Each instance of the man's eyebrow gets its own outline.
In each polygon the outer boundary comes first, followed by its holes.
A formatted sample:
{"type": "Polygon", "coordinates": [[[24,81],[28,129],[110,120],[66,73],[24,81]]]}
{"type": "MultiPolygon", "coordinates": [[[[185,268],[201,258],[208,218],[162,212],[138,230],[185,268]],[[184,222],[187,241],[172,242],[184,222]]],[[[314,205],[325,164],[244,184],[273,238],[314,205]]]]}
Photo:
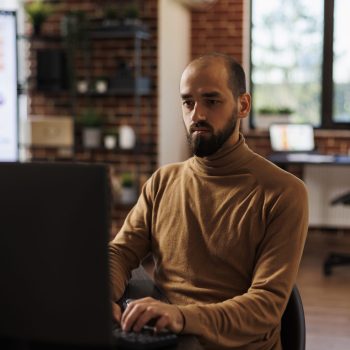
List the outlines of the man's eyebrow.
{"type": "MultiPolygon", "coordinates": [[[[222,95],[218,92],[214,91],[212,92],[205,92],[201,94],[201,97],[209,98],[213,98],[222,97],[222,95]]],[[[190,94],[181,94],[181,98],[184,99],[190,99],[194,97],[190,94]]]]}
{"type": "Polygon", "coordinates": [[[202,93],[201,96],[204,97],[208,98],[221,97],[222,95],[218,92],[205,92],[207,93],[202,93]]]}

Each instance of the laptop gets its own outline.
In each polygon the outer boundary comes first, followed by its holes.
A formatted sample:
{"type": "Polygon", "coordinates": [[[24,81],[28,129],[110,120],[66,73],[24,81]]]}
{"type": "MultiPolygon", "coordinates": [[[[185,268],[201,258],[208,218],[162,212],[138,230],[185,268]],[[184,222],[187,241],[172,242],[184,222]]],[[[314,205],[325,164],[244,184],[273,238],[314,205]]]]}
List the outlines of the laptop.
{"type": "Polygon", "coordinates": [[[296,124],[271,124],[269,128],[269,133],[272,151],[272,154],[268,155],[268,159],[274,162],[306,162],[304,163],[313,162],[332,162],[334,157],[330,155],[323,155],[318,153],[315,149],[315,142],[314,129],[312,125],[304,123],[296,124]]]}
{"type": "MultiPolygon", "coordinates": [[[[110,224],[110,195],[108,169],[106,165],[67,163],[0,163],[0,250],[0,274],[1,278],[0,299],[0,350],[85,349],[149,349],[172,348],[179,343],[178,349],[202,349],[196,337],[186,336],[178,336],[169,332],[154,333],[150,334],[147,330],[138,334],[124,333],[113,323],[111,307],[108,254],[108,247],[110,224]]],[[[120,302],[122,305],[126,299],[136,299],[147,296],[166,301],[165,297],[141,267],[132,271],[132,277],[120,302]]]]}
{"type": "Polygon", "coordinates": [[[104,348],[112,344],[112,321],[109,291],[109,283],[107,246],[109,229],[109,204],[108,171],[104,165],[93,165],[57,163],[0,163],[0,274],[1,278],[0,299],[0,349],[37,348],[32,344],[84,346],[104,348]]]}

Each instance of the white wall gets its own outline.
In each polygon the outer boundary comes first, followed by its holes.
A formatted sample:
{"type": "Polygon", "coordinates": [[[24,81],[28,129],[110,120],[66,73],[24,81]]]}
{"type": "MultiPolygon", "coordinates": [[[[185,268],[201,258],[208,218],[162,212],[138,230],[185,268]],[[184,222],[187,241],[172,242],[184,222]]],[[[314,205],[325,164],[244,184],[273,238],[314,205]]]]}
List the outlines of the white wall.
{"type": "Polygon", "coordinates": [[[159,7],[158,26],[159,30],[158,45],[159,49],[158,64],[159,69],[158,74],[158,103],[159,111],[158,162],[159,166],[169,163],[181,161],[185,160],[188,156],[188,148],[182,119],[180,98],[179,93],[179,83],[182,72],[190,58],[190,39],[191,35],[190,28],[190,10],[176,0],[158,0],[159,7]]]}

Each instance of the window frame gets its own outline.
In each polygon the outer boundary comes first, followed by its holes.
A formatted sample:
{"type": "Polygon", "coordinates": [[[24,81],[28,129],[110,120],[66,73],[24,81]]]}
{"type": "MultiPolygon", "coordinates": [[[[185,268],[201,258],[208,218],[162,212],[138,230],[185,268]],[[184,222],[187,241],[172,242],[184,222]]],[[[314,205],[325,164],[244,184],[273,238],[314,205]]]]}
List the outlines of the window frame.
{"type": "MultiPolygon", "coordinates": [[[[323,47],[322,62],[321,73],[322,71],[321,80],[320,113],[320,126],[315,126],[316,129],[350,129],[350,122],[335,122],[333,119],[333,89],[334,85],[333,78],[333,50],[334,28],[334,2],[337,0],[323,0],[324,12],[324,24],[323,47]]],[[[260,1],[258,0],[250,0],[249,15],[250,20],[249,27],[249,79],[251,94],[254,95],[254,84],[252,78],[253,65],[252,62],[252,15],[253,1],[260,1]]],[[[254,125],[255,114],[253,110],[249,123],[250,129],[259,130],[259,128],[254,125]]]]}

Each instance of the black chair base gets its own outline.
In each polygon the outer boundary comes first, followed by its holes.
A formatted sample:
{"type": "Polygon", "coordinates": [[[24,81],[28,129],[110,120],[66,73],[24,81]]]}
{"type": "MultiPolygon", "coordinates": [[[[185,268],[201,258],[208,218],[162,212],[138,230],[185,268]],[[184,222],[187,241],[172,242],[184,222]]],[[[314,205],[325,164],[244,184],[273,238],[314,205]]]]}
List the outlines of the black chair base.
{"type": "Polygon", "coordinates": [[[340,253],[331,253],[327,258],[324,263],[323,269],[324,275],[329,276],[332,274],[332,268],[336,266],[349,265],[350,265],[350,254],[340,253]]]}

